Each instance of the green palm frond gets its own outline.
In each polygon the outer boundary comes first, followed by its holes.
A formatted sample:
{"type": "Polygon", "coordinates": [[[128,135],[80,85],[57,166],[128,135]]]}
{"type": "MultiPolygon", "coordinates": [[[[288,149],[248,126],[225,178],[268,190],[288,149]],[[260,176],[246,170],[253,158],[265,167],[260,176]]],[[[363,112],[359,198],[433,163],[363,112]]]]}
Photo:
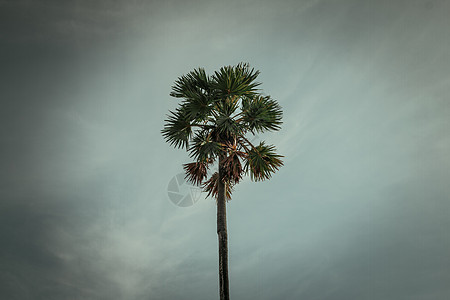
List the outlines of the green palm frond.
{"type": "Polygon", "coordinates": [[[182,104],[182,108],[185,112],[186,116],[193,120],[197,122],[202,122],[208,119],[211,114],[212,110],[214,109],[213,105],[213,101],[205,95],[199,95],[198,97],[192,98],[183,102],[182,104]]]}
{"type": "Polygon", "coordinates": [[[250,131],[262,132],[268,130],[276,131],[280,129],[280,125],[282,124],[282,110],[278,103],[269,96],[257,96],[252,98],[248,97],[242,100],[242,114],[241,121],[247,126],[250,131]]]}
{"type": "Polygon", "coordinates": [[[249,64],[241,63],[236,66],[229,66],[223,67],[218,71],[216,71],[212,77],[213,81],[213,86],[217,91],[217,95],[219,99],[224,99],[231,96],[242,96],[246,95],[249,96],[255,94],[260,83],[255,81],[258,76],[260,72],[256,70],[250,68],[249,64]]]}
{"type": "Polygon", "coordinates": [[[188,148],[189,140],[192,133],[191,123],[191,119],[184,111],[177,108],[175,112],[171,111],[166,120],[166,124],[161,131],[162,134],[168,143],[176,148],[188,148]]]}
{"type": "Polygon", "coordinates": [[[189,73],[178,78],[178,79],[172,87],[172,91],[170,95],[177,98],[183,98],[182,107],[188,117],[197,121],[204,121],[211,113],[216,98],[214,95],[215,93],[211,86],[211,80],[202,67],[189,73]]]}
{"type": "Polygon", "coordinates": [[[267,179],[271,177],[273,173],[277,171],[284,164],[280,158],[284,156],[276,154],[274,145],[266,145],[262,141],[259,145],[251,149],[247,154],[245,166],[244,168],[246,172],[249,172],[252,180],[255,181],[259,181],[267,179]]]}
{"type": "Polygon", "coordinates": [[[212,139],[211,132],[207,130],[198,131],[192,139],[192,145],[189,149],[190,153],[190,156],[194,159],[198,161],[205,162],[212,162],[219,154],[222,150],[220,143],[212,139]]]}
{"type": "Polygon", "coordinates": [[[239,108],[238,97],[229,97],[225,99],[224,100],[215,102],[215,110],[216,110],[218,114],[229,116],[232,116],[236,111],[239,108]]]}
{"type": "Polygon", "coordinates": [[[183,169],[185,170],[186,174],[185,179],[186,179],[190,182],[196,185],[200,185],[206,176],[207,176],[208,164],[204,162],[195,162],[191,163],[183,164],[183,169]]]}
{"type": "Polygon", "coordinates": [[[203,68],[199,68],[192,71],[185,75],[180,76],[172,87],[172,91],[169,95],[176,98],[182,98],[189,99],[195,97],[199,94],[206,94],[211,93],[211,80],[203,68]]]}
{"type": "Polygon", "coordinates": [[[229,138],[238,136],[242,134],[244,128],[241,123],[237,122],[231,117],[224,115],[219,115],[216,119],[215,121],[216,129],[219,134],[226,139],[230,139],[229,138]]]}
{"type": "Polygon", "coordinates": [[[214,123],[216,129],[215,131],[221,136],[226,139],[237,136],[242,134],[243,127],[241,123],[237,122],[234,117],[235,112],[239,107],[237,97],[231,97],[215,103],[215,107],[216,113],[214,123]]]}

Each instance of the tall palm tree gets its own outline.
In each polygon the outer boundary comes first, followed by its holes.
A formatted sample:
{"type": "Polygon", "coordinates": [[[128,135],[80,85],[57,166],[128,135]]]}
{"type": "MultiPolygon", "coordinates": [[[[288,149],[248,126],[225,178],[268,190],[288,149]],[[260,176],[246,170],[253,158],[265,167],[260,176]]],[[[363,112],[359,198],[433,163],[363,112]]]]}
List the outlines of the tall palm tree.
{"type": "Polygon", "coordinates": [[[206,74],[202,67],[178,78],[172,88],[171,96],[182,100],[178,108],[169,114],[161,133],[169,144],[177,148],[185,148],[194,161],[183,165],[187,180],[194,184],[202,186],[203,190],[216,199],[217,207],[217,230],[219,245],[219,274],[220,300],[229,300],[226,201],[230,200],[233,188],[248,173],[253,181],[269,179],[283,164],[280,155],[276,154],[274,145],[268,145],[263,141],[256,145],[252,144],[247,136],[268,131],[276,131],[280,129],[282,114],[281,106],[269,96],[263,95],[257,87],[261,84],[255,81],[260,72],[252,68],[246,63],[240,63],[234,66],[225,66],[211,76],[206,74]],[[218,171],[209,170],[214,162],[218,162],[218,171]]]}

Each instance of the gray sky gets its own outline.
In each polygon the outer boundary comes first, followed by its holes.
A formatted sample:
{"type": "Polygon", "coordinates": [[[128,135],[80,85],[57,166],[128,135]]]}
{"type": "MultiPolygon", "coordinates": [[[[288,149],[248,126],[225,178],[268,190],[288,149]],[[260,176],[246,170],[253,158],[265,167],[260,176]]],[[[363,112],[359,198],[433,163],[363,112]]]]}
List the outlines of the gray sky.
{"type": "Polygon", "coordinates": [[[263,91],[279,101],[285,112],[282,131],[257,137],[275,145],[285,157],[285,166],[269,181],[254,184],[247,178],[236,189],[228,206],[230,285],[232,299],[302,299],[335,300],[359,299],[412,300],[441,300],[450,298],[450,201],[450,121],[450,2],[443,0],[427,1],[359,1],[353,0],[257,1],[112,1],[0,0],[0,167],[0,299],[133,299],[218,299],[218,258],[214,200],[201,198],[191,207],[178,207],[170,201],[167,191],[170,180],[182,171],[181,164],[190,161],[186,152],[169,148],[160,135],[167,112],[178,104],[168,96],[175,78],[201,65],[210,73],[223,66],[245,61],[260,70],[263,91]]]}

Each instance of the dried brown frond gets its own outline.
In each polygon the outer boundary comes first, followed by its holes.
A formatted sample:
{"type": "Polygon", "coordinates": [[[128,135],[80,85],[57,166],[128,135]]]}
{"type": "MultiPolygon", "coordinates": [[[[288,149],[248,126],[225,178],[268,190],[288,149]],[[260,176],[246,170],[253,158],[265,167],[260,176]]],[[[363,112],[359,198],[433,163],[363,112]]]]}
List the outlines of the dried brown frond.
{"type": "MultiPolygon", "coordinates": [[[[203,190],[208,193],[207,197],[211,196],[217,199],[218,193],[218,186],[219,176],[218,172],[215,172],[208,180],[203,183],[203,190]]],[[[229,200],[231,199],[231,194],[233,189],[233,185],[229,182],[224,182],[225,188],[225,197],[228,201],[229,200]]]]}
{"type": "Polygon", "coordinates": [[[190,182],[196,185],[200,185],[205,177],[207,176],[207,171],[208,167],[207,163],[201,162],[192,162],[194,163],[189,163],[183,164],[183,168],[186,172],[186,174],[185,178],[190,182]]]}
{"type": "Polygon", "coordinates": [[[243,168],[238,155],[236,152],[234,152],[224,159],[222,163],[222,167],[224,171],[224,176],[225,182],[228,181],[232,182],[233,184],[237,184],[242,178],[243,172],[243,168]]]}

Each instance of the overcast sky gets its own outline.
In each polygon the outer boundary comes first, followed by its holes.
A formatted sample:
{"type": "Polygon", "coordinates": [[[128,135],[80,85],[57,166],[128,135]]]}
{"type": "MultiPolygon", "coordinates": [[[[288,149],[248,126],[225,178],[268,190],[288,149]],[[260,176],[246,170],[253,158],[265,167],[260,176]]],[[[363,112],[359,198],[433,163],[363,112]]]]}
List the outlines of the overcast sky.
{"type": "MultiPolygon", "coordinates": [[[[0,2],[0,298],[13,300],[112,299],[137,300],[218,299],[218,260],[215,201],[193,193],[194,204],[187,207],[175,206],[167,192],[178,184],[173,177],[182,172],[182,163],[190,162],[186,151],[172,149],[160,135],[168,110],[177,107],[177,101],[169,97],[170,88],[177,77],[199,66],[211,73],[222,66],[246,61],[259,70],[262,91],[278,100],[285,113],[282,131],[255,137],[275,145],[284,156],[285,165],[270,181],[254,183],[248,178],[238,185],[228,206],[230,289],[232,299],[403,300],[442,300],[450,298],[450,102],[450,2],[445,0],[378,0],[214,1],[74,0],[4,0],[0,2]]],[[[182,184],[178,194],[187,195],[191,187],[182,184]]]]}

